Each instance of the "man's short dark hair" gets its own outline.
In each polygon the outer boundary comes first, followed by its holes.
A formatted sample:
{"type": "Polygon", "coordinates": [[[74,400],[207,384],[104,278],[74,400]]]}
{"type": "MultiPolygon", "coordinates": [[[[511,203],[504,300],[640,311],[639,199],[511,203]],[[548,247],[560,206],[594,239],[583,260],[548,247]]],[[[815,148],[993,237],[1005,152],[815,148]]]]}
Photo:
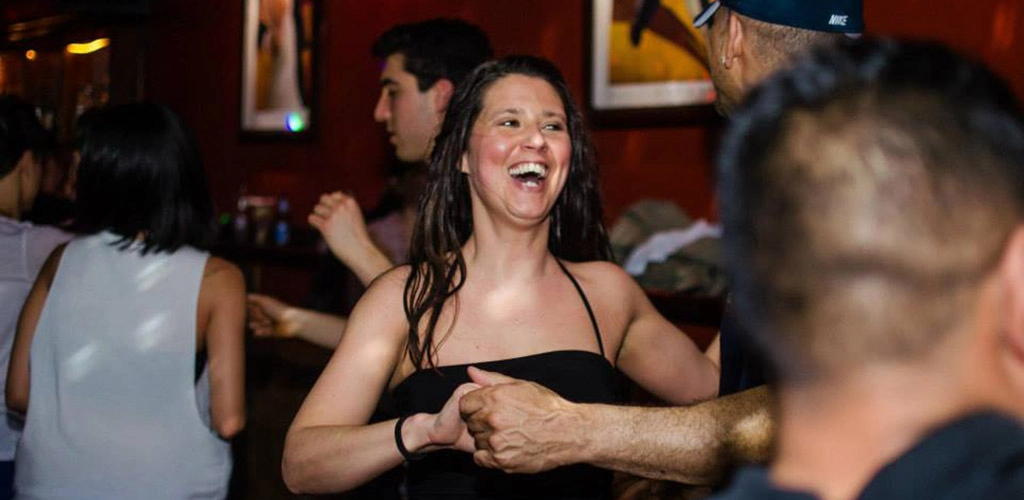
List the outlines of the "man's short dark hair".
{"type": "Polygon", "coordinates": [[[173,251],[186,244],[205,250],[213,240],[213,210],[199,151],[192,135],[178,116],[166,107],[151,103],[132,103],[103,108],[94,113],[82,133],[82,145],[76,190],[78,212],[75,223],[79,232],[90,234],[105,230],[123,237],[122,243],[125,249],[142,234],[143,251],[173,251]]]}
{"type": "Polygon", "coordinates": [[[26,151],[31,151],[38,159],[45,153],[50,143],[47,132],[39,122],[35,114],[34,107],[26,101],[14,95],[1,95],[0,100],[0,178],[4,177],[12,171],[26,151]]]}
{"type": "Polygon", "coordinates": [[[921,358],[968,321],[981,285],[1002,258],[1008,238],[1024,219],[1024,116],[1008,85],[983,66],[935,44],[866,39],[835,50],[818,50],[753,90],[736,114],[721,144],[719,190],[725,234],[724,247],[737,310],[783,382],[794,383],[856,366],[921,358]]]}
{"type": "Polygon", "coordinates": [[[395,53],[404,55],[404,70],[414,75],[417,79],[418,88],[421,92],[429,89],[440,79],[447,79],[457,84],[477,66],[493,56],[493,51],[487,36],[479,27],[457,19],[434,19],[416,23],[397,25],[380,36],[373,44],[372,53],[377,59],[385,59],[395,53]]]}
{"type": "Polygon", "coordinates": [[[784,25],[774,24],[746,17],[746,25],[753,35],[750,39],[752,49],[765,65],[774,68],[782,68],[789,63],[797,56],[819,47],[835,47],[848,43],[852,40],[847,34],[810,30],[784,25]]]}

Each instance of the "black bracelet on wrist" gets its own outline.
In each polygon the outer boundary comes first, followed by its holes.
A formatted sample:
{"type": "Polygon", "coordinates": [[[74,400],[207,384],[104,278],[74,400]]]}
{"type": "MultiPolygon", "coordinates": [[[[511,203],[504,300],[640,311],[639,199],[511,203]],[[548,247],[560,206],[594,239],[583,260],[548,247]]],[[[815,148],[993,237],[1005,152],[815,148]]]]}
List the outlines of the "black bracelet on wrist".
{"type": "Polygon", "coordinates": [[[401,417],[396,421],[394,434],[395,436],[396,447],[406,462],[418,460],[424,456],[422,453],[411,453],[405,446],[402,437],[402,427],[404,423],[411,415],[406,415],[401,417]]]}

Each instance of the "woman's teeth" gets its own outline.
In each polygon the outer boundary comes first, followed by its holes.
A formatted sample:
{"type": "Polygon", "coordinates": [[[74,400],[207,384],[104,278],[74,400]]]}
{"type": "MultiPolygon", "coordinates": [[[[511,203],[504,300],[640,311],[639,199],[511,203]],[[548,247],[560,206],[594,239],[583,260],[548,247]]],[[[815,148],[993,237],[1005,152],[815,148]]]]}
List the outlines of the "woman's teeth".
{"type": "Polygon", "coordinates": [[[527,163],[521,163],[514,166],[509,170],[510,175],[518,179],[526,182],[535,184],[546,177],[547,172],[547,168],[544,164],[529,162],[527,163]]]}

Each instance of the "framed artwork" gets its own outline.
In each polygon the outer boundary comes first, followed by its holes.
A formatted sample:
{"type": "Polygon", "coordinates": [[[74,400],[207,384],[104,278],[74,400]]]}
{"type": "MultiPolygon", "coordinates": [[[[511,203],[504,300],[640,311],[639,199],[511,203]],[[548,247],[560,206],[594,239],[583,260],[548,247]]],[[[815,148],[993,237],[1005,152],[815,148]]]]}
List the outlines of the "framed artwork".
{"type": "Polygon", "coordinates": [[[693,28],[693,20],[710,1],[706,0],[591,0],[584,18],[589,20],[585,44],[587,111],[592,125],[605,127],[679,125],[703,123],[716,117],[713,107],[715,92],[709,76],[705,30],[693,28]]]}
{"type": "Polygon", "coordinates": [[[320,0],[243,0],[242,76],[240,99],[240,130],[243,138],[309,138],[316,130],[316,97],[318,66],[320,0]]]}

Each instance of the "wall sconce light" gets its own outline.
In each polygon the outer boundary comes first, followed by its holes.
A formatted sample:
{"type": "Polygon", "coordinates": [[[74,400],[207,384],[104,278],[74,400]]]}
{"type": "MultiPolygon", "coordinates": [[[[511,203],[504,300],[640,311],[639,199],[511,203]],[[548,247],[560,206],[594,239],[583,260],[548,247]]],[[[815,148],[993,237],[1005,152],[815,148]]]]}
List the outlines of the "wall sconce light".
{"type": "Polygon", "coordinates": [[[110,42],[109,38],[100,38],[89,42],[83,43],[72,43],[67,45],[66,49],[68,53],[81,55],[84,54],[88,54],[99,50],[108,46],[110,42]]]}

